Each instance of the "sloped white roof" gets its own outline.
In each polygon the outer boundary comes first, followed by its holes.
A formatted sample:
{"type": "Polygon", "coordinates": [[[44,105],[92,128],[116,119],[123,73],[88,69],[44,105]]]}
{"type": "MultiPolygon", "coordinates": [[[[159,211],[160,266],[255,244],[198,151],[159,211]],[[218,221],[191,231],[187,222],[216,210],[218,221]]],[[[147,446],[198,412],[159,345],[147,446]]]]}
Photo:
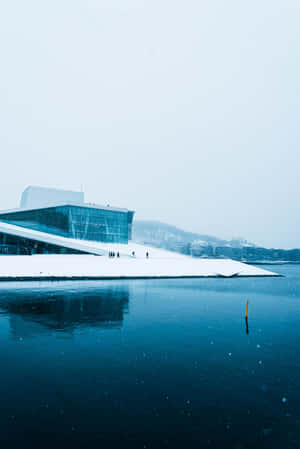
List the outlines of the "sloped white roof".
{"type": "Polygon", "coordinates": [[[53,234],[42,232],[23,227],[10,224],[0,221],[0,232],[24,238],[26,238],[38,241],[63,247],[76,250],[83,251],[93,254],[101,255],[105,255],[107,251],[103,251],[99,248],[96,249],[86,241],[77,240],[55,235],[53,234]]]}
{"type": "Polygon", "coordinates": [[[190,257],[182,258],[158,258],[152,257],[148,259],[128,258],[122,257],[118,258],[100,257],[89,255],[35,255],[31,256],[0,256],[0,280],[15,280],[20,279],[24,280],[71,279],[119,279],[142,278],[153,278],[208,277],[230,277],[237,274],[241,276],[269,276],[274,274],[256,267],[227,259],[198,259],[190,257]]]}
{"type": "Polygon", "coordinates": [[[129,244],[107,243],[72,239],[25,228],[0,221],[0,232],[68,248],[87,252],[91,255],[44,255],[22,256],[0,256],[0,279],[34,279],[43,278],[48,279],[104,278],[115,279],[120,278],[185,277],[218,276],[224,277],[237,276],[273,276],[277,274],[256,267],[228,259],[201,259],[188,256],[131,242],[129,244]],[[120,258],[107,258],[109,251],[119,252],[120,258]],[[99,255],[107,257],[93,257],[93,255],[99,255]],[[149,258],[145,257],[148,251],[149,258]]]}
{"type": "MultiPolygon", "coordinates": [[[[0,221],[0,232],[1,232],[16,236],[30,239],[71,249],[82,251],[96,255],[107,255],[111,251],[118,252],[123,256],[132,257],[133,251],[135,257],[140,257],[144,258],[147,251],[149,252],[150,248],[142,245],[131,242],[129,244],[113,243],[106,243],[102,242],[76,239],[61,236],[35,230],[0,221]]],[[[172,252],[155,248],[151,248],[151,256],[162,258],[170,257],[175,258],[186,258],[187,256],[172,252]]]]}

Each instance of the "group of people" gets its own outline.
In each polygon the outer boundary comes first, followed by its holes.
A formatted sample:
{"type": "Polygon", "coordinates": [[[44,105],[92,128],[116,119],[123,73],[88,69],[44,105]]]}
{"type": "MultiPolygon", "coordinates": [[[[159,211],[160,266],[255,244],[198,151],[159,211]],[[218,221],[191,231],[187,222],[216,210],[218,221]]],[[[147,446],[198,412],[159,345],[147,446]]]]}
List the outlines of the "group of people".
{"type": "MultiPolygon", "coordinates": [[[[118,257],[120,257],[120,253],[119,252],[115,253],[114,251],[109,251],[108,256],[113,258],[114,257],[120,258],[118,257]]],[[[149,258],[149,254],[147,250],[146,255],[147,260],[149,258]]],[[[135,257],[135,251],[132,251],[132,257],[135,257]]]]}
{"type": "Polygon", "coordinates": [[[119,252],[115,253],[114,251],[110,251],[108,255],[110,257],[115,257],[119,258],[120,256],[119,252]]]}
{"type": "MultiPolygon", "coordinates": [[[[132,251],[132,257],[135,257],[135,251],[132,251]]],[[[149,254],[147,250],[146,254],[146,258],[149,258],[149,254]]]]}

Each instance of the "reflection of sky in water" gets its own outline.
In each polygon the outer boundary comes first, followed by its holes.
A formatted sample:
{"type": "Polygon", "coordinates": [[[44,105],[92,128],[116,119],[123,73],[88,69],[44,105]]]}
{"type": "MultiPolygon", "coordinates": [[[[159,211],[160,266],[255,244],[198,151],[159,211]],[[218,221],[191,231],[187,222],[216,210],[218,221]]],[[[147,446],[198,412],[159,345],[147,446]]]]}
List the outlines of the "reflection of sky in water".
{"type": "Polygon", "coordinates": [[[190,448],[197,447],[220,448],[298,448],[300,443],[300,360],[299,356],[300,326],[300,268],[296,266],[283,266],[275,268],[287,276],[282,278],[236,279],[151,280],[147,281],[19,284],[0,284],[0,347],[2,363],[0,378],[2,436],[10,443],[7,447],[21,444],[30,447],[52,447],[58,440],[61,447],[124,447],[132,448],[155,447],[190,448]],[[249,332],[247,336],[244,316],[247,298],[249,301],[249,332]]]}

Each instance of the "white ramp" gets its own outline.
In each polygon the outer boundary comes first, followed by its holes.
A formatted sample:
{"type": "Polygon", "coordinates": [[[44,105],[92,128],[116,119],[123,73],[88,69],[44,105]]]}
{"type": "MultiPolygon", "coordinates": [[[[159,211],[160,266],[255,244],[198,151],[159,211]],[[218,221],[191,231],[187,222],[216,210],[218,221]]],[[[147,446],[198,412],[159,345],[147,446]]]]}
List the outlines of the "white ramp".
{"type": "Polygon", "coordinates": [[[256,267],[230,260],[222,259],[199,259],[187,257],[183,258],[154,258],[144,259],[124,257],[117,258],[101,257],[89,255],[34,255],[32,256],[0,256],[0,280],[24,280],[95,279],[117,279],[148,278],[169,278],[192,277],[223,277],[266,276],[276,276],[276,274],[256,267]]]}

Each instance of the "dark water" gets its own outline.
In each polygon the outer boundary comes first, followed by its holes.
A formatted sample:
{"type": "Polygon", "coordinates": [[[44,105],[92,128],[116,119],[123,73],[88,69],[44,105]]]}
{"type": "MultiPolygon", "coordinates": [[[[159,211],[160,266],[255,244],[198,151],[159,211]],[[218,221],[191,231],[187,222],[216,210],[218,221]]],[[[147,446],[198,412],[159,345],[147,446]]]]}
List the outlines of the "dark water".
{"type": "Polygon", "coordinates": [[[286,266],[275,267],[285,278],[169,280],[0,284],[0,342],[1,358],[0,381],[0,448],[142,448],[231,448],[235,449],[252,448],[300,448],[300,266],[286,266]],[[244,316],[246,299],[249,299],[249,331],[247,335],[244,316]]]}

